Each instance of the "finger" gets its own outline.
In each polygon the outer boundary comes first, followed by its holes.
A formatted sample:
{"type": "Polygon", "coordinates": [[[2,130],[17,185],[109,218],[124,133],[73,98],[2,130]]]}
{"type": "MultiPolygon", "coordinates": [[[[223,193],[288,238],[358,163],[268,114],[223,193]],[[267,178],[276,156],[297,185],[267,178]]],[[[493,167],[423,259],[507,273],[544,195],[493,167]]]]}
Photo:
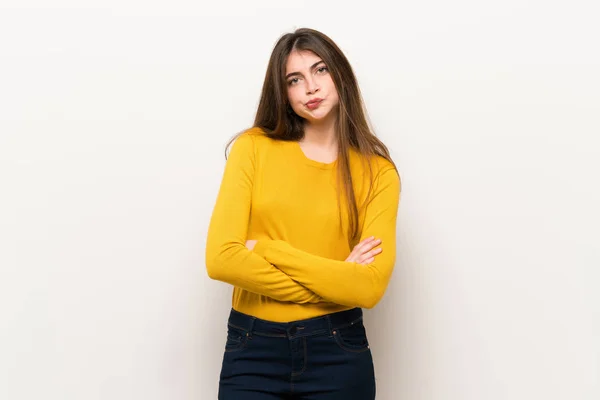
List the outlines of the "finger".
{"type": "Polygon", "coordinates": [[[370,242],[363,248],[364,252],[368,251],[374,248],[382,243],[382,241],[381,239],[377,239],[370,242]]]}
{"type": "Polygon", "coordinates": [[[373,262],[374,261],[374,257],[370,257],[372,258],[369,258],[360,263],[361,264],[369,264],[373,262]]]}
{"type": "Polygon", "coordinates": [[[366,258],[368,258],[380,253],[381,253],[381,247],[376,247],[377,245],[372,246],[374,247],[368,247],[364,249],[363,250],[361,255],[360,253],[360,258],[364,260],[366,258]],[[375,247],[377,248],[372,248],[375,247]]]}
{"type": "Polygon", "coordinates": [[[366,260],[373,258],[373,260],[375,256],[382,252],[382,248],[377,248],[379,249],[372,250],[363,254],[360,258],[361,261],[359,262],[363,263],[366,260]]]}
{"type": "Polygon", "coordinates": [[[361,241],[354,246],[353,250],[357,250],[363,247],[365,244],[374,239],[372,236],[361,241]]]}
{"type": "Polygon", "coordinates": [[[353,249],[351,253],[345,261],[351,261],[360,262],[364,258],[364,254],[370,250],[374,247],[381,243],[381,239],[375,239],[375,236],[371,236],[364,239],[356,245],[353,249]]]}
{"type": "Polygon", "coordinates": [[[364,239],[356,245],[354,249],[362,249],[370,243],[375,240],[375,237],[373,236],[369,237],[364,239]]]}

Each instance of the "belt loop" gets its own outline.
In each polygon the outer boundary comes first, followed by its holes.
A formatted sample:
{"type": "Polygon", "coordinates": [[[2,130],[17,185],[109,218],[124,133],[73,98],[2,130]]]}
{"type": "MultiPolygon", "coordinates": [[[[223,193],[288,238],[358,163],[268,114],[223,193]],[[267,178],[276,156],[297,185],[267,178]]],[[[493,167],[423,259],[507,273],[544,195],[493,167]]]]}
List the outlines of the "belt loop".
{"type": "Polygon", "coordinates": [[[250,338],[252,337],[253,327],[254,327],[254,323],[256,319],[257,318],[253,317],[250,320],[249,329],[248,327],[247,337],[250,338]]]}

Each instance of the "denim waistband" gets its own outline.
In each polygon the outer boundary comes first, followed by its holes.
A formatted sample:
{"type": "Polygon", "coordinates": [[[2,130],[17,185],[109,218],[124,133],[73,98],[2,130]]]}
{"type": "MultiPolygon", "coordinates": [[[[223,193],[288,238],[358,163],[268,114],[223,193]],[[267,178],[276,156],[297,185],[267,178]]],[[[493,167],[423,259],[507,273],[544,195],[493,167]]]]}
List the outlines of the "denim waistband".
{"type": "Polygon", "coordinates": [[[355,324],[363,319],[363,312],[361,308],[354,308],[348,310],[324,315],[319,317],[283,323],[263,320],[231,309],[228,324],[245,331],[250,335],[255,334],[263,336],[278,337],[287,337],[291,338],[324,334],[331,334],[332,330],[355,324]]]}

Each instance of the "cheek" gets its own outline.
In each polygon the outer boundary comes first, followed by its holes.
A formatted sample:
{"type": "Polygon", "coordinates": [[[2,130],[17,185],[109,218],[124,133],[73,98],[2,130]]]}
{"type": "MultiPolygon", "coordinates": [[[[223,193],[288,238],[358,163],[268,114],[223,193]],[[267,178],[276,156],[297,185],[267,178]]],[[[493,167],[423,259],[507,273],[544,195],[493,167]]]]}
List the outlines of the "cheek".
{"type": "Polygon", "coordinates": [[[325,85],[327,89],[327,93],[328,93],[330,97],[334,97],[337,99],[338,97],[336,88],[334,83],[332,79],[329,77],[324,83],[323,81],[324,87],[325,85]]]}
{"type": "Polygon", "coordinates": [[[290,88],[287,93],[289,102],[294,110],[298,108],[300,106],[299,104],[301,101],[301,95],[298,94],[297,88],[290,88]]]}
{"type": "Polygon", "coordinates": [[[290,102],[290,103],[294,103],[296,100],[297,96],[295,91],[293,87],[289,87],[287,91],[287,95],[290,102]]]}

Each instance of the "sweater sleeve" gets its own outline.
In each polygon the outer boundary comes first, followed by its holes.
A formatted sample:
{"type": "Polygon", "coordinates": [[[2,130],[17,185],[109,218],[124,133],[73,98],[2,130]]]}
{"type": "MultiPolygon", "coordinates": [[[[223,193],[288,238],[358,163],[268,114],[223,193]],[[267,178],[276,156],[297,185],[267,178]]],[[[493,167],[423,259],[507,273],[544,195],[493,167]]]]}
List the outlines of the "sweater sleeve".
{"type": "Polygon", "coordinates": [[[397,214],[400,198],[400,179],[394,167],[381,173],[375,183],[373,197],[367,206],[361,240],[371,236],[382,239],[381,247],[383,251],[377,255],[371,264],[363,264],[330,259],[311,254],[295,248],[282,240],[259,240],[253,250],[292,278],[328,301],[352,307],[373,308],[383,296],[389,282],[394,267],[396,256],[396,228],[397,214]]]}
{"type": "Polygon", "coordinates": [[[255,163],[254,137],[246,133],[237,138],[231,148],[209,225],[206,246],[205,259],[207,271],[210,278],[228,283],[251,292],[267,296],[277,300],[298,303],[316,303],[323,300],[319,296],[294,280],[276,267],[246,247],[248,224],[251,207],[252,191],[255,163]]]}

